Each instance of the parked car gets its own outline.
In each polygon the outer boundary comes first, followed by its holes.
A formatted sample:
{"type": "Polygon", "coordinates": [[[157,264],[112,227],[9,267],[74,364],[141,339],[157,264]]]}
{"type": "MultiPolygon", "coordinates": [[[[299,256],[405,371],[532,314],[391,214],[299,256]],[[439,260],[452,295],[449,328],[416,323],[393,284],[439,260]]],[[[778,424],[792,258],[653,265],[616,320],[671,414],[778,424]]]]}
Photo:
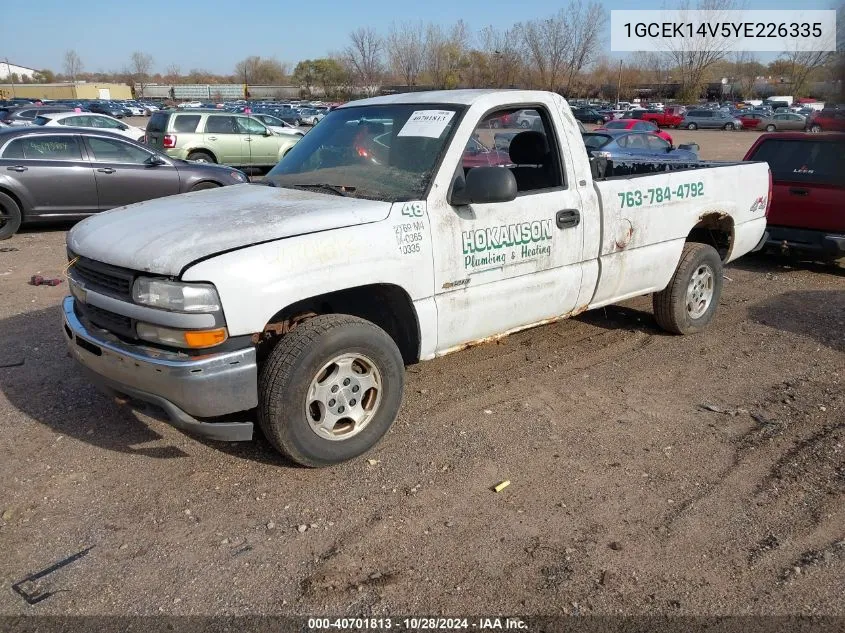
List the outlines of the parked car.
{"type": "Polygon", "coordinates": [[[275,133],[277,134],[303,136],[305,134],[305,130],[296,127],[275,116],[262,113],[248,115],[263,123],[275,133]]]}
{"type": "Polygon", "coordinates": [[[138,142],[144,142],[145,134],[144,129],[126,124],[119,120],[105,115],[94,113],[62,112],[58,113],[47,113],[40,115],[33,121],[34,125],[47,127],[66,126],[107,130],[138,142]]]}
{"type": "Polygon", "coordinates": [[[765,232],[765,207],[756,204],[768,191],[768,168],[762,163],[695,165],[679,170],[605,181],[595,180],[572,117],[557,116],[569,107],[560,95],[537,91],[529,96],[550,134],[524,129],[509,148],[516,165],[460,169],[462,152],[484,117],[519,106],[527,93],[504,91],[439,91],[373,98],[334,111],[311,132],[266,177],[267,186],[236,187],[142,204],[86,220],[67,235],[71,295],[63,300],[61,333],[71,357],[114,393],[158,404],[179,427],[222,441],[251,440],[258,423],[271,444],[298,463],[314,467],[334,465],[355,458],[374,446],[393,425],[402,403],[405,364],[432,359],[503,335],[638,296],[652,295],[656,322],[668,332],[691,335],[705,329],[719,309],[724,265],[751,251],[765,232]],[[357,132],[375,118],[383,128],[403,128],[419,109],[445,112],[386,138],[388,162],[373,163],[355,151],[357,132]],[[89,308],[123,280],[106,314],[89,308]]]}
{"type": "Polygon", "coordinates": [[[661,110],[649,110],[642,113],[639,118],[642,120],[651,122],[660,127],[677,127],[683,120],[683,115],[685,111],[684,107],[674,106],[666,107],[661,110]]]}
{"type": "Polygon", "coordinates": [[[650,132],[655,134],[672,145],[673,141],[672,136],[667,132],[659,128],[655,123],[648,121],[642,121],[634,119],[621,119],[608,122],[603,126],[596,128],[596,131],[607,130],[625,130],[641,132],[650,132]]]}
{"type": "Polygon", "coordinates": [[[808,124],[809,131],[816,133],[826,131],[832,131],[845,132],[845,109],[839,109],[827,108],[815,113],[810,120],[808,124]]]}
{"type": "Polygon", "coordinates": [[[806,128],[807,122],[805,117],[791,112],[785,113],[776,113],[769,117],[761,118],[757,123],[755,129],[769,132],[782,131],[802,131],[806,128]]]}
{"type": "Polygon", "coordinates": [[[129,111],[129,116],[144,116],[144,108],[139,104],[131,102],[123,102],[119,104],[125,109],[129,111]]]}
{"type": "Polygon", "coordinates": [[[737,130],[743,129],[742,121],[725,112],[709,109],[698,109],[685,112],[684,117],[679,126],[691,130],[700,129],[714,129],[737,130]]]}
{"type": "Polygon", "coordinates": [[[622,160],[626,158],[654,158],[684,161],[695,161],[699,160],[697,152],[685,146],[675,148],[672,143],[651,132],[630,131],[625,129],[605,130],[598,130],[582,134],[585,146],[591,155],[614,160],[622,160]]]}
{"type": "Polygon", "coordinates": [[[71,107],[63,105],[56,105],[54,106],[26,106],[11,108],[3,108],[0,112],[0,122],[8,126],[25,126],[32,125],[37,116],[43,114],[73,111],[71,107]]]}
{"type": "Polygon", "coordinates": [[[835,259],[845,257],[845,134],[839,133],[819,135],[793,132],[789,133],[761,135],[747,152],[744,161],[766,161],[771,169],[772,184],[766,243],[768,248],[781,251],[791,251],[823,259],[835,259]]]}
{"type": "Polygon", "coordinates": [[[107,131],[93,131],[32,126],[8,128],[0,132],[0,239],[8,238],[16,232],[22,223],[63,220],[74,220],[112,208],[169,195],[248,182],[246,175],[235,169],[213,165],[201,165],[173,159],[140,144],[107,131]]]}
{"type": "Polygon", "coordinates": [[[536,110],[532,110],[521,110],[516,112],[516,123],[517,127],[525,129],[531,129],[537,126],[541,121],[540,117],[536,110]]]}
{"type": "Polygon", "coordinates": [[[273,133],[267,126],[250,115],[231,113],[215,110],[202,110],[194,109],[190,111],[180,110],[156,112],[151,116],[146,129],[146,141],[150,146],[163,151],[169,156],[187,160],[241,166],[275,166],[301,137],[296,135],[281,135],[273,133]]]}
{"type": "Polygon", "coordinates": [[[201,101],[188,101],[190,102],[185,102],[177,104],[177,108],[183,109],[186,108],[201,108],[203,104],[201,101]]]}
{"type": "Polygon", "coordinates": [[[88,108],[90,112],[108,115],[117,118],[123,118],[132,114],[123,106],[114,102],[100,101],[93,101],[88,104],[88,108]]]}
{"type": "Polygon", "coordinates": [[[325,115],[321,113],[317,110],[312,108],[304,108],[299,110],[299,115],[302,123],[308,125],[312,126],[317,124],[325,115]]]}
{"type": "Polygon", "coordinates": [[[491,149],[475,138],[471,138],[468,143],[463,153],[462,162],[464,169],[483,166],[501,166],[513,164],[508,152],[504,149],[497,148],[491,149]]]}
{"type": "Polygon", "coordinates": [[[573,108],[572,112],[575,119],[583,123],[603,124],[610,120],[607,116],[592,108],[573,108]]]}

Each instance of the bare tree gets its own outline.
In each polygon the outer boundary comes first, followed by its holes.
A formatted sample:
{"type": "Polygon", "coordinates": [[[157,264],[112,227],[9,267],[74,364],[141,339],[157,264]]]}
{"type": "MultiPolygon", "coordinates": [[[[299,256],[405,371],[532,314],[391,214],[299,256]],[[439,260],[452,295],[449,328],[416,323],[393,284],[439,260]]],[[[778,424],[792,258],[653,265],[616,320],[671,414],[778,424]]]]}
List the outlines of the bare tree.
{"type": "Polygon", "coordinates": [[[465,60],[470,37],[468,27],[463,21],[459,20],[448,33],[440,25],[428,24],[426,31],[426,61],[425,66],[431,82],[438,88],[454,88],[459,84],[461,67],[465,60]]]}
{"type": "MultiPolygon", "coordinates": [[[[706,73],[709,68],[726,57],[732,44],[727,40],[706,39],[702,37],[692,38],[673,38],[665,40],[667,50],[680,74],[680,82],[679,99],[684,100],[693,100],[698,98],[704,83],[706,73]]],[[[725,11],[735,8],[734,0],[699,0],[695,9],[711,11],[710,20],[714,22],[723,20],[725,11]]],[[[693,9],[689,0],[682,0],[678,9],[683,12],[693,9]]]]}
{"type": "Polygon", "coordinates": [[[345,56],[352,68],[355,77],[360,83],[365,93],[369,95],[375,94],[379,90],[383,72],[383,66],[382,55],[384,47],[383,41],[374,29],[362,27],[350,33],[350,44],[345,51],[345,56]]]}
{"type": "Polygon", "coordinates": [[[760,63],[755,55],[748,51],[740,51],[733,56],[734,67],[733,68],[733,74],[739,86],[740,92],[744,99],[748,99],[756,96],[757,86],[757,78],[763,74],[765,67],[760,63]]]}
{"type": "Polygon", "coordinates": [[[149,77],[153,64],[153,59],[151,55],[138,51],[136,51],[131,54],[129,73],[135,86],[136,92],[138,97],[143,97],[144,91],[149,82],[149,77]]]}
{"type": "Polygon", "coordinates": [[[824,51],[792,50],[782,54],[782,59],[787,62],[788,75],[792,83],[791,90],[796,97],[805,95],[810,78],[819,69],[834,59],[834,53],[824,51]]]}
{"type": "Polygon", "coordinates": [[[549,18],[540,20],[534,20],[518,26],[526,56],[538,75],[538,83],[541,88],[552,91],[558,88],[568,56],[571,45],[572,35],[569,31],[565,12],[562,10],[549,18]]]}
{"type": "Polygon", "coordinates": [[[519,33],[514,29],[499,31],[489,25],[481,30],[480,37],[482,49],[488,58],[489,74],[486,84],[493,87],[502,88],[511,87],[517,84],[523,66],[521,52],[519,48],[519,33]]]}
{"type": "Polygon", "coordinates": [[[576,79],[582,70],[592,62],[601,47],[601,33],[607,21],[607,13],[602,4],[594,1],[585,6],[580,0],[572,0],[566,12],[566,18],[570,41],[568,54],[566,83],[564,89],[565,93],[568,97],[575,88],[576,79]]]}
{"type": "Polygon", "coordinates": [[[404,23],[400,25],[392,24],[386,42],[386,48],[389,66],[394,75],[401,80],[408,86],[415,86],[426,57],[426,49],[425,30],[421,21],[416,23],[404,23]]]}
{"type": "Polygon", "coordinates": [[[172,63],[167,66],[166,71],[166,76],[170,81],[174,81],[178,80],[181,76],[181,69],[179,65],[175,63],[172,63]]]}
{"type": "Polygon", "coordinates": [[[81,72],[83,68],[83,64],[81,58],[75,50],[69,50],[64,53],[63,62],[65,73],[74,84],[76,81],[78,76],[81,72]]]}

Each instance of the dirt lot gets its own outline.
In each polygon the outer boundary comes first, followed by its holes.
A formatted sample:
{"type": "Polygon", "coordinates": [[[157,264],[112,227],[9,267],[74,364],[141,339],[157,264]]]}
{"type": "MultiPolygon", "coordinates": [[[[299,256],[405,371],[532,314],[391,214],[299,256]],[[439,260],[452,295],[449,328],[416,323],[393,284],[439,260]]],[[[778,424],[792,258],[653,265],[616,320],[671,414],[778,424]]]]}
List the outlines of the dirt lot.
{"type": "MultiPolygon", "coordinates": [[[[30,230],[0,244],[18,251],[0,253],[0,367],[0,574],[0,614],[23,614],[795,614],[845,614],[845,271],[754,256],[729,266],[718,318],[703,335],[675,338],[657,329],[646,297],[410,368],[401,417],[383,442],[366,458],[329,470],[305,470],[286,463],[260,438],[248,444],[220,444],[188,437],[154,417],[130,411],[97,394],[66,356],[58,305],[67,288],[28,286],[30,274],[60,275],[64,264],[64,228],[30,230]],[[27,588],[57,593],[31,607],[9,588],[17,581],[89,546],[89,554],[27,588]],[[499,494],[490,488],[506,478],[513,483],[499,494]]],[[[694,136],[705,158],[740,159],[754,133],[675,132],[678,142],[694,136]]]]}

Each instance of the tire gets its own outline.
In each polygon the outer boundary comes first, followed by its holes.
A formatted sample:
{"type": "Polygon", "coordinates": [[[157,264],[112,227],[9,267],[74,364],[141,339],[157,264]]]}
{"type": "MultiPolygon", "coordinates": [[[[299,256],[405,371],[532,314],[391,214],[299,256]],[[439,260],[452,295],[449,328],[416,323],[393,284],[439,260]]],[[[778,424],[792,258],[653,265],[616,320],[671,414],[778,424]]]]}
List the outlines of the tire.
{"type": "Polygon", "coordinates": [[[775,125],[771,124],[770,124],[766,126],[765,130],[768,132],[772,132],[776,131],[776,129],[775,125]]]}
{"type": "Polygon", "coordinates": [[[191,187],[190,192],[219,188],[221,186],[217,183],[211,182],[201,182],[191,187]]]}
{"type": "Polygon", "coordinates": [[[8,239],[17,232],[21,225],[22,221],[22,213],[18,204],[9,196],[0,192],[0,240],[8,239]]]}
{"type": "Polygon", "coordinates": [[[491,122],[491,126],[493,129],[497,129],[501,128],[501,121],[498,119],[493,119],[491,122]]]}
{"type": "Polygon", "coordinates": [[[668,286],[662,291],[653,295],[653,308],[656,321],[661,328],[668,332],[676,334],[691,334],[703,330],[712,319],[718,306],[723,282],[721,258],[715,249],[708,244],[689,242],[684,246],[679,264],[668,286]],[[696,303],[690,304],[690,291],[695,291],[696,303]],[[694,290],[693,285],[704,281],[704,288],[694,290]],[[701,299],[702,295],[706,298],[709,293],[709,300],[701,299]]]}
{"type": "Polygon", "coordinates": [[[277,343],[260,370],[258,389],[258,423],[272,445],[294,462],[307,467],[322,467],[337,464],[359,456],[377,444],[393,424],[401,403],[404,384],[404,367],[401,354],[393,340],[386,332],[371,322],[349,315],[332,314],[315,317],[299,325],[277,343]],[[357,431],[341,417],[331,430],[316,430],[330,405],[337,416],[344,407],[331,397],[332,392],[341,394],[340,402],[363,412],[365,420],[357,431]],[[370,364],[370,371],[364,374],[344,372],[334,360],[355,356],[370,364]],[[309,394],[322,385],[325,392],[325,399],[315,397],[309,406],[309,394]],[[379,388],[358,385],[355,376],[370,376],[370,384],[377,384],[379,388]],[[370,400],[371,410],[367,411],[362,405],[364,400],[370,400]],[[355,402],[355,393],[363,393],[364,397],[355,402]]]}
{"type": "Polygon", "coordinates": [[[729,123],[725,125],[723,129],[727,131],[732,131],[736,128],[735,127],[733,124],[729,123]]]}
{"type": "Polygon", "coordinates": [[[818,124],[814,124],[810,126],[810,132],[815,133],[819,133],[823,131],[821,126],[818,124]]]}
{"type": "Polygon", "coordinates": [[[688,130],[696,130],[698,126],[694,123],[690,123],[686,126],[688,130]]]}
{"type": "Polygon", "coordinates": [[[215,163],[217,162],[213,156],[206,152],[200,151],[196,151],[190,153],[187,157],[187,161],[192,161],[204,163],[215,163]]]}
{"type": "Polygon", "coordinates": [[[519,127],[524,129],[528,129],[530,126],[530,122],[526,120],[522,120],[524,121],[519,122],[519,127]]]}

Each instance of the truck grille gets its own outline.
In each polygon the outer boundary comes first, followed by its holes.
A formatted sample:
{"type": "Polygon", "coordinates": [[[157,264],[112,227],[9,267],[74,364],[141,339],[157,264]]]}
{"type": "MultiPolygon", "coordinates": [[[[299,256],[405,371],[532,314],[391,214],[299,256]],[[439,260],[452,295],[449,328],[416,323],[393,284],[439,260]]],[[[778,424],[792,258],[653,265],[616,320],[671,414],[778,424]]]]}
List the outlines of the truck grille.
{"type": "Polygon", "coordinates": [[[83,282],[85,286],[122,299],[131,299],[132,287],[135,276],[133,271],[90,260],[80,256],[71,268],[72,275],[83,282]]]}
{"type": "Polygon", "coordinates": [[[117,335],[133,339],[137,338],[135,332],[134,324],[131,318],[121,315],[87,304],[77,301],[76,304],[78,308],[87,319],[94,325],[98,327],[109,331],[117,335]]]}

